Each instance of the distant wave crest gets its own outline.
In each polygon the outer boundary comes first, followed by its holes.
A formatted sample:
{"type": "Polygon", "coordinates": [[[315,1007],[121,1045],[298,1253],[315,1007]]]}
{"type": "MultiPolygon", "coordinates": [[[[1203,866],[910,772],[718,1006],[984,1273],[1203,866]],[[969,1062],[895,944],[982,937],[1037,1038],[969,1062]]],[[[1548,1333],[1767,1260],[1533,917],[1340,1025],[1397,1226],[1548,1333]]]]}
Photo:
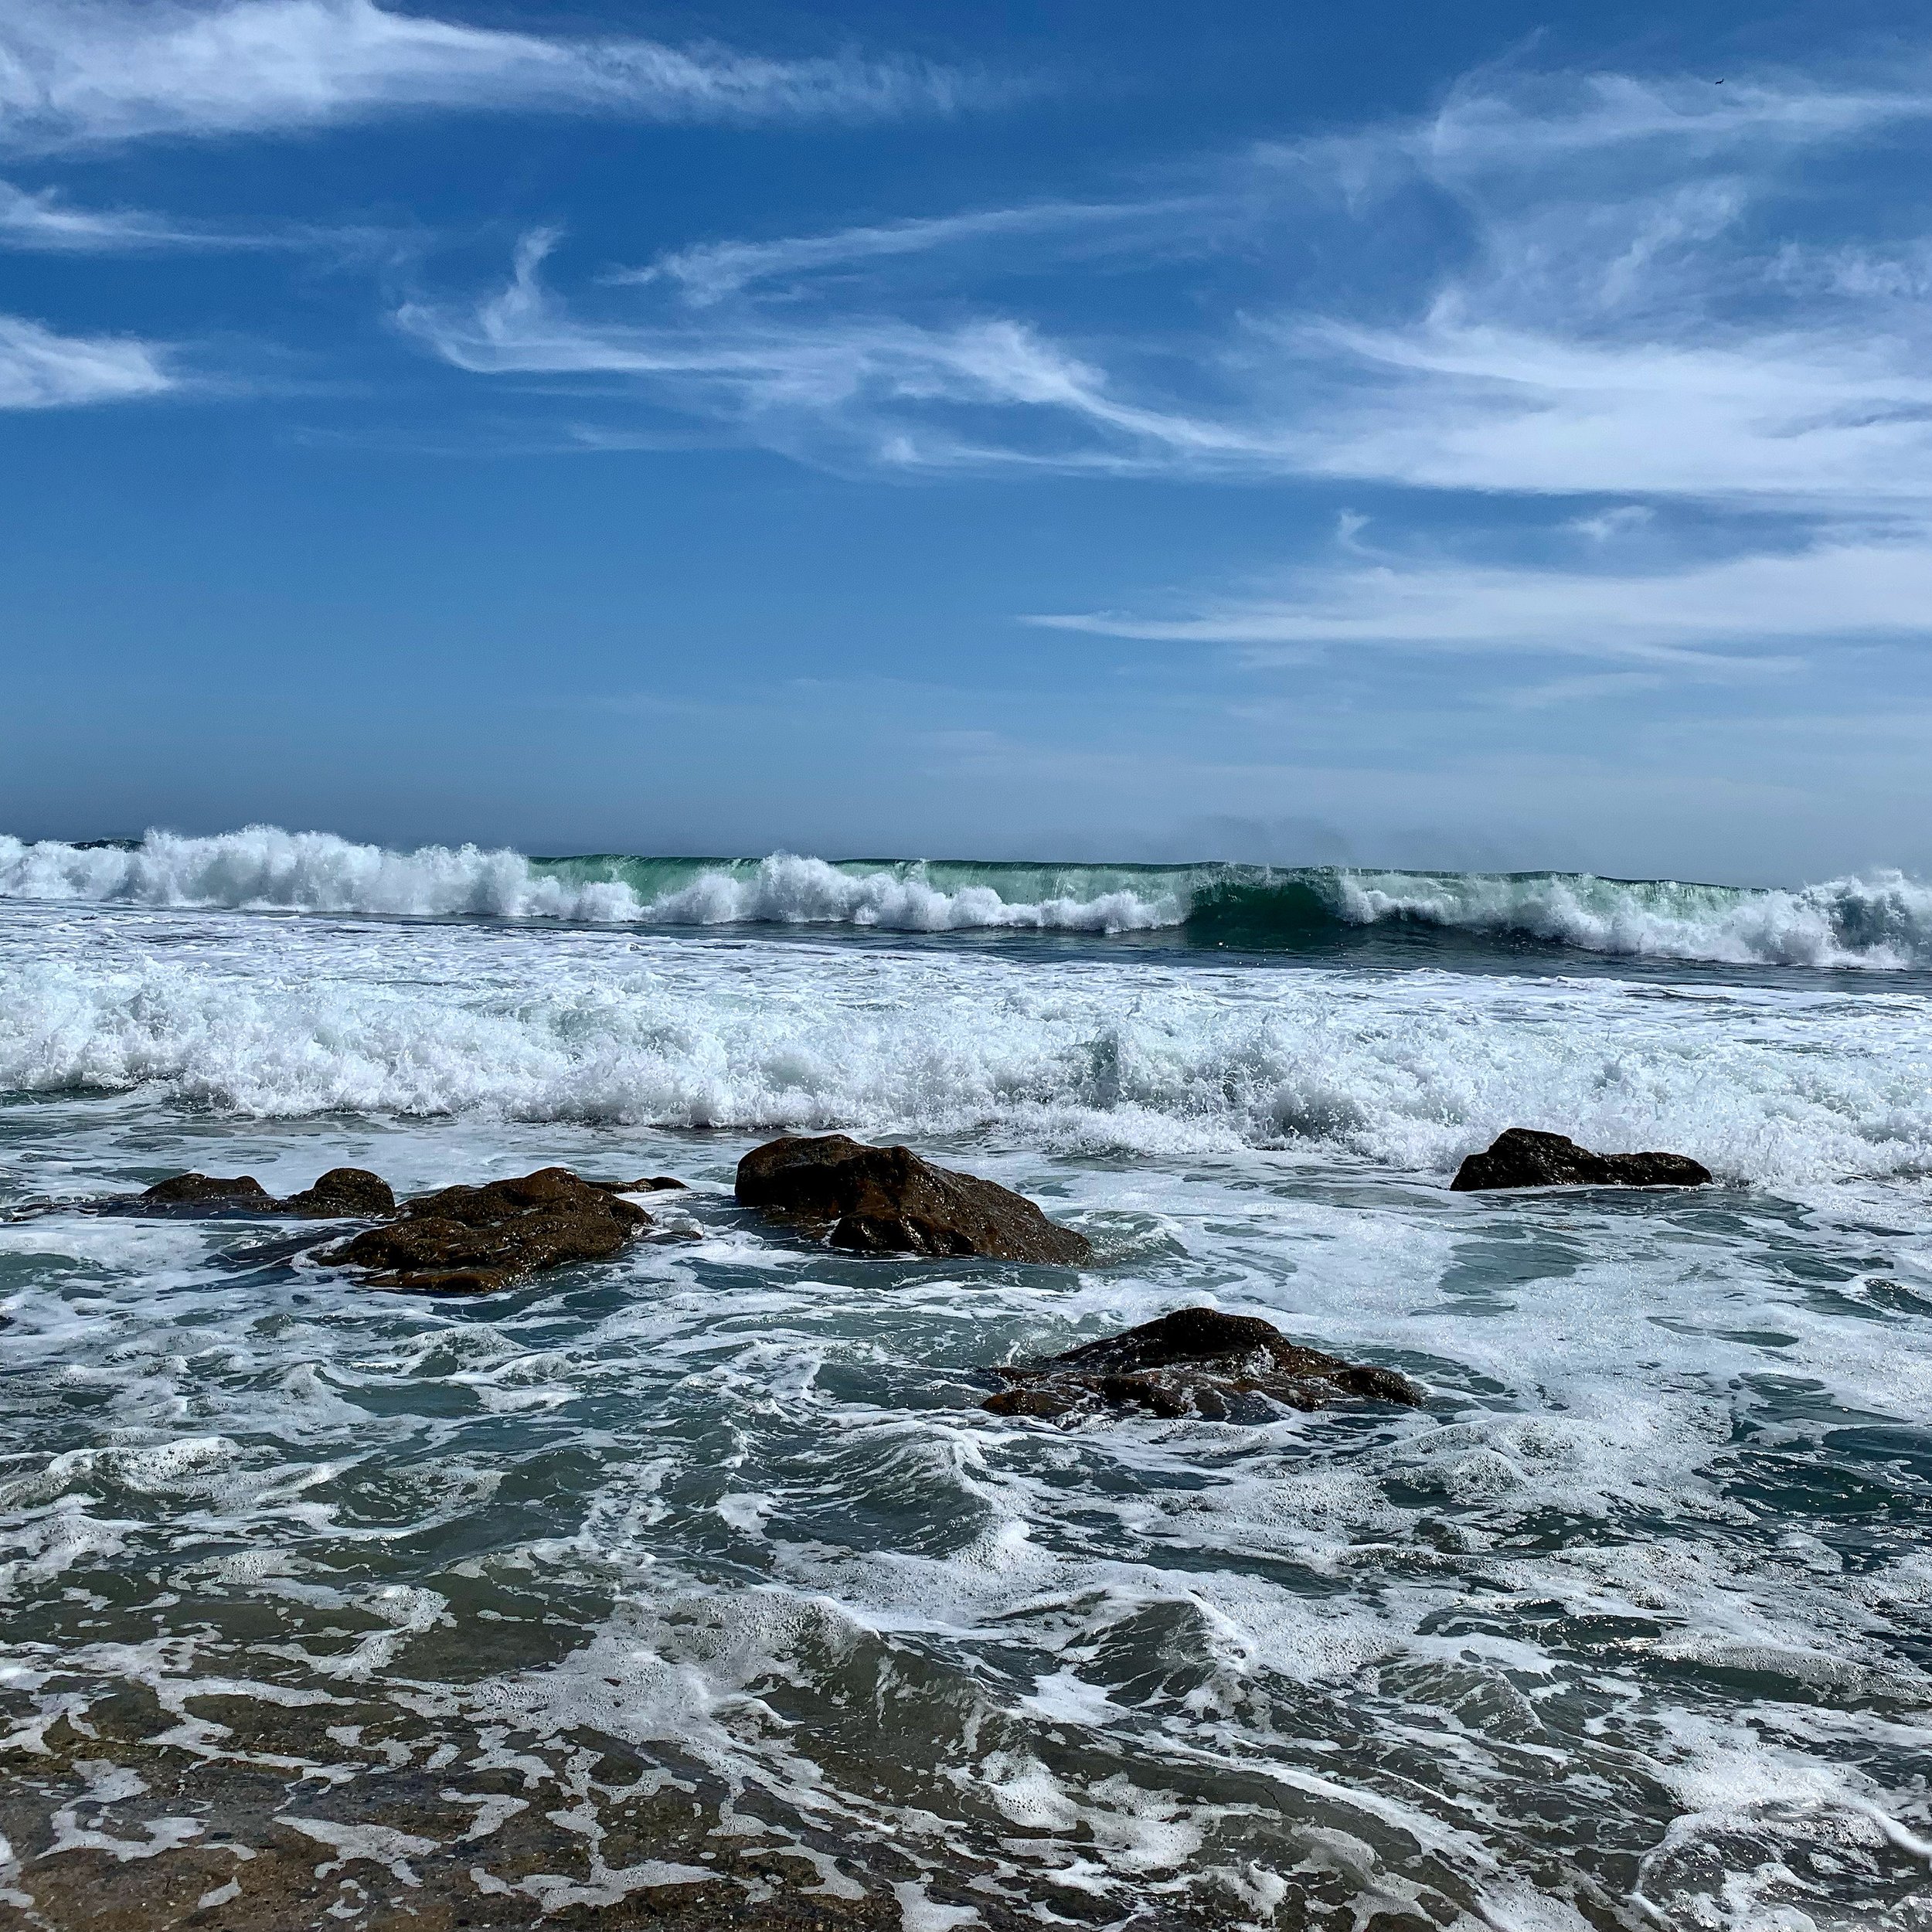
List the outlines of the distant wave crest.
{"type": "Polygon", "coordinates": [[[27,900],[667,926],[750,923],[847,926],[910,932],[1029,930],[1107,935],[1169,929],[1192,942],[1267,951],[1345,946],[1366,934],[1406,930],[1621,956],[1829,968],[1900,969],[1932,965],[1932,889],[1893,871],[1792,889],[1751,889],[1567,874],[1427,873],[1340,869],[831,861],[780,852],[758,860],[652,858],[616,854],[548,859],[470,845],[392,851],[329,835],[257,826],[204,838],[152,831],[138,843],[83,845],[0,837],[0,898],[27,900]]]}
{"type": "MultiPolygon", "coordinates": [[[[1662,881],[1625,881],[1578,874],[1417,874],[1333,872],[1307,875],[1328,916],[1359,928],[1403,925],[1507,937],[1617,956],[1825,968],[1906,968],[1932,964],[1932,889],[1894,871],[1791,889],[1748,889],[1662,881]]],[[[1196,909],[1196,923],[1242,926],[1245,889],[1236,886],[1196,909]]],[[[1277,887],[1262,895],[1270,899],[1294,888],[1277,887]]]]}
{"type": "Polygon", "coordinates": [[[190,838],[152,831],[138,844],[81,846],[0,838],[0,897],[173,906],[298,910],[347,914],[560,920],[587,923],[709,925],[748,923],[854,925],[923,932],[982,928],[1032,928],[1105,933],[1179,923],[1185,908],[1171,893],[1149,901],[1125,889],[1028,900],[971,880],[943,886],[920,864],[842,865],[781,852],[757,862],[604,856],[543,861],[509,850],[430,846],[401,853],[323,834],[257,826],[213,837],[190,838]]]}

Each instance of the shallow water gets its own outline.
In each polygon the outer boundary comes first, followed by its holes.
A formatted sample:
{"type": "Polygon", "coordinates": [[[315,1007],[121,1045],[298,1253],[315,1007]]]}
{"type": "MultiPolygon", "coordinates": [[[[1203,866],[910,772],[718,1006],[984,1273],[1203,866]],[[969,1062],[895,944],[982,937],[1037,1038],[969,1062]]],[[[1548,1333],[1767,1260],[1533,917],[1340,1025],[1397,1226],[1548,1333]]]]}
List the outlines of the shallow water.
{"type": "MultiPolygon", "coordinates": [[[[468,1302],[364,1291],[301,1252],[317,1234],[281,1222],[136,1222],[67,1209],[0,1226],[0,1675],[15,1785],[0,1889],[27,1923],[65,1869],[157,1872],[242,1832],[230,1777],[267,1777],[267,1810],[326,1867],[313,1908],[354,1924],[444,1893],[525,1914],[665,1909],[713,1872],[742,1906],[804,1886],[919,1932],[1033,1922],[1748,1929],[1931,1925],[1932,1009],[1918,977],[1701,967],[1527,973],[1513,955],[1414,967],[1082,942],[609,928],[82,903],[0,904],[0,1150],[6,1205],[126,1191],[189,1166],[291,1189],[346,1162],[410,1189],[563,1162],[597,1177],[675,1172],[693,1189],[625,1258],[468,1302]],[[1296,1339],[1403,1369],[1430,1391],[1426,1412],[1355,1406],[1249,1425],[1123,1420],[1069,1430],[985,1413],[988,1368],[1201,1302],[1267,1315],[1296,1339]],[[738,1155],[794,1124],[894,1137],[1026,1191],[1097,1243],[1090,1268],[859,1260],[777,1238],[730,1198],[738,1155]],[[1451,1196],[1454,1162],[1512,1123],[1697,1155],[1721,1183],[1699,1193],[1451,1196]],[[696,1820],[672,1845],[666,1793],[696,1820]]],[[[232,1917],[269,1861],[230,1856],[206,1881],[232,1917]]]]}

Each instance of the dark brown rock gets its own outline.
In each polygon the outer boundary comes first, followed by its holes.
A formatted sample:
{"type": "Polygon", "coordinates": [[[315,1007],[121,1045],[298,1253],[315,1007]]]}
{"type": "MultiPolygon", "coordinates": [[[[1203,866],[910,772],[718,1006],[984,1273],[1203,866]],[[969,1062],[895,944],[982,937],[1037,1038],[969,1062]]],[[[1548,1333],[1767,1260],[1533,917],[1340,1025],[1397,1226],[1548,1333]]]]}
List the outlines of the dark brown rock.
{"type": "Polygon", "coordinates": [[[1072,1265],[1089,1259],[1092,1250],[1086,1238],[1049,1220],[1027,1198],[985,1179],[934,1166],[903,1146],[876,1147],[834,1135],[783,1138],[748,1152],[736,1171],[736,1192],[739,1201],[811,1228],[828,1227],[832,1244],[859,1253],[987,1257],[1014,1260],[1072,1265]]]}
{"type": "Polygon", "coordinates": [[[1421,1388],[1389,1369],[1356,1364],[1293,1343],[1266,1320],[1192,1307],[1031,1365],[1002,1366],[994,1372],[1013,1385],[982,1405],[995,1413],[1053,1419],[1111,1408],[1141,1407],[1163,1417],[1226,1417],[1247,1399],[1261,1399],[1300,1410],[1316,1410],[1346,1398],[1420,1406],[1427,1399],[1421,1388]]]}
{"type": "Polygon", "coordinates": [[[95,1212],[142,1214],[153,1213],[192,1218],[240,1214],[251,1216],[291,1215],[306,1218],[374,1218],[393,1213],[396,1203],[387,1184],[371,1172],[340,1167],[326,1172],[311,1187],[283,1200],[272,1197],[252,1175],[222,1179],[190,1172],[159,1182],[141,1195],[95,1204],[95,1212]]]}
{"type": "Polygon", "coordinates": [[[672,1177],[660,1175],[626,1182],[597,1182],[590,1184],[613,1193],[649,1192],[671,1190],[686,1191],[688,1185],[672,1177]]]}
{"type": "Polygon", "coordinates": [[[345,1167],[332,1169],[321,1175],[310,1188],[291,1196],[278,1204],[280,1211],[309,1218],[376,1218],[392,1214],[396,1209],[395,1197],[388,1184],[370,1171],[345,1167]]]}
{"type": "Polygon", "coordinates": [[[1691,1158],[1669,1152],[1647,1151],[1610,1155],[1597,1154],[1559,1134],[1512,1127],[1502,1134],[1488,1150],[1465,1158],[1451,1185],[1453,1192],[1556,1186],[1686,1186],[1709,1184],[1714,1179],[1709,1170],[1691,1158]]]}
{"type": "Polygon", "coordinates": [[[230,1178],[213,1177],[192,1172],[166,1179],[145,1190],[138,1199],[141,1205],[158,1208],[191,1207],[205,1203],[271,1210],[276,1203],[256,1179],[247,1175],[230,1178]]]}
{"type": "Polygon", "coordinates": [[[319,1258],[327,1262],[370,1270],[370,1285],[430,1294],[478,1294],[504,1287],[535,1272],[611,1257],[652,1219],[644,1210],[561,1167],[549,1167],[526,1176],[474,1186],[454,1186],[409,1200],[393,1221],[364,1231],[319,1258]]]}

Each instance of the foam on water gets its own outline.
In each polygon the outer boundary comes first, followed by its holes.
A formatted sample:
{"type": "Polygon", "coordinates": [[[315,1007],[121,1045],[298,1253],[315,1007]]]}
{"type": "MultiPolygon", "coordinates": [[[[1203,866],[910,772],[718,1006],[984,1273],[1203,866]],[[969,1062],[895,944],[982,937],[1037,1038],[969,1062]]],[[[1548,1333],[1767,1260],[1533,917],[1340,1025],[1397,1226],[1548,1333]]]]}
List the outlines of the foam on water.
{"type": "Polygon", "coordinates": [[[1932,1172],[1932,1025],[1918,994],[1632,985],[1617,981],[1301,971],[784,947],[748,956],[740,946],[665,937],[263,920],[0,907],[0,1089],[46,1095],[104,1089],[255,1116],[296,1118],[342,1112],[699,1128],[871,1127],[910,1134],[984,1131],[1060,1149],[1179,1153],[1296,1148],[1437,1175],[1512,1124],[1555,1127],[1600,1147],[1670,1147],[1736,1179],[1804,1186],[1932,1172]]]}
{"type": "Polygon", "coordinates": [[[630,925],[820,924],[918,932],[1050,931],[1109,936],[1172,930],[1196,942],[1273,950],[1344,943],[1350,934],[1406,931],[1573,948],[1597,954],[1817,968],[1893,970],[1932,966],[1932,889],[1893,871],[1783,890],[1561,874],[1467,874],[1223,865],[1111,866],[825,859],[781,853],[757,861],[602,855],[550,860],[469,845],[396,852],[323,834],[258,826],[206,838],[151,832],[138,843],[83,846],[0,837],[0,900],[271,909],[422,917],[477,917],[630,925]]]}
{"type": "Polygon", "coordinates": [[[7,1447],[0,1452],[0,1684],[18,1765],[32,1770],[77,1717],[96,1730],[71,1849],[0,1871],[12,1896],[86,1855],[136,1866],[189,1855],[182,1804],[145,1797],[116,1713],[145,1698],[172,1751],[308,1781],[281,1815],[331,1885],[428,1889],[435,1860],[529,1915],[698,1883],[742,1843],[783,1851],[836,1899],[867,1893],[934,1932],[1038,1904],[1086,1923],[1493,1927],[1923,1932],[1932,1730],[1932,1012],[1918,990],[1518,978],[604,930],[287,918],[57,902],[0,910],[5,1197],[98,1193],[191,1165],[290,1189],[341,1161],[377,1168],[405,1191],[562,1160],[597,1175],[679,1173],[682,1233],[508,1295],[457,1304],[368,1294],[286,1246],[287,1224],[142,1223],[56,1212],[0,1226],[7,1447]],[[981,1411],[987,1369],[1201,1302],[1266,1315],[1295,1337],[1420,1379],[1430,1408],[1060,1429],[981,1411]],[[775,1124],[893,1133],[1034,1195],[1097,1243],[1090,1270],[867,1262],[776,1236],[730,1200],[735,1160],[775,1124]],[[1440,1184],[1458,1153],[1515,1122],[1702,1155],[1733,1183],[1709,1192],[1457,1196],[1440,1184]],[[626,1808],[662,1790],[717,1825],[696,1849],[637,1847],[626,1808]],[[398,1812],[396,1769],[448,1794],[447,1817],[398,1812]],[[561,1818],[573,1862],[523,1857],[518,1833],[561,1818]]]}
{"type": "Polygon", "coordinates": [[[920,866],[836,866],[819,859],[777,853],[759,862],[634,859],[536,862],[512,851],[428,847],[401,854],[322,834],[258,826],[214,838],[191,838],[151,831],[138,845],[85,847],[0,838],[0,897],[154,906],[279,909],[417,917],[479,916],[612,923],[831,923],[936,932],[967,929],[1026,929],[1111,933],[1179,923],[1184,908],[1171,893],[1144,900],[1128,889],[1045,898],[1038,903],[1008,900],[992,885],[963,884],[951,892],[934,885],[920,866]]]}
{"type": "MultiPolygon", "coordinates": [[[[193,1702],[252,1694],[223,1654],[250,1640],[316,1686],[260,1686],[277,1698],[392,1692],[481,1765],[514,1768],[531,1801],[600,1815],[569,1742],[587,1735],[679,1753],[784,1830],[906,1845],[938,1864],[969,1847],[996,1883],[1118,1903],[1162,1895],[1268,1925],[1281,1907],[1347,1926],[1379,1899],[1500,1924],[1642,1923],[1620,1886],[1672,1920],[1768,1931],[1832,1889],[1804,1864],[1822,1845],[1873,1923],[1908,1924],[1927,1821],[1910,1774],[1931,1739],[1913,1713],[1932,1690],[1896,1641],[1927,1600],[1906,1531],[1790,1553],[1748,1444],[1781,1433],[1785,1461],[1862,1414],[1923,1427],[1932,1383],[1900,1379],[1899,1355],[1927,1321],[1833,1318],[1809,1286],[1832,1242],[1770,1222],[1720,1248],[1722,1214],[1688,1202],[1661,1219],[1604,1201],[1552,1221],[1475,1200],[1451,1223],[1391,1195],[1378,1211],[1253,1185],[1250,1172],[1086,1174],[1061,1210],[1087,1219],[1159,1209],[1121,1263],[1056,1291],[1012,1272],[903,1280],[791,1253],[750,1292],[715,1186],[743,1142],[731,1139],[692,1168],[704,1242],[641,1252],[621,1267],[621,1292],[570,1287],[465,1310],[351,1298],[313,1280],[294,1298],[218,1261],[244,1235],[201,1231],[209,1262],[160,1304],[137,1274],[112,1277],[77,1305],[49,1279],[14,1301],[15,1366],[72,1377],[80,1323],[115,1451],[43,1461],[48,1487],[120,1525],[121,1542],[14,1584],[15,1645],[49,1671],[43,1696],[127,1670],[159,1689],[201,1750],[230,1749],[193,1702]],[[1433,1385],[1436,1416],[1291,1417],[1258,1427],[1125,1423],[1072,1437],[980,1414],[959,1365],[1101,1331],[1203,1294],[1352,1352],[1392,1356],[1433,1385]],[[169,1654],[53,1644],[65,1621],[106,1614],[114,1565],[165,1575],[195,1637],[169,1654]],[[464,1652],[479,1610],[527,1621],[542,1607],[571,1631],[554,1660],[494,1669],[464,1652]],[[1540,1272],[1468,1280],[1472,1253],[1525,1236],[1553,1245],[1540,1272]],[[274,1618],[276,1636],[223,1640],[219,1606],[252,1577],[274,1618]],[[486,1389],[536,1386],[560,1395],[508,1435],[486,1389]],[[180,1436],[182,1405],[223,1410],[221,1437],[180,1436]],[[1702,1267],[1689,1299],[1645,1247],[1702,1267]],[[336,1394],[319,1410],[285,1372],[300,1362],[336,1394]],[[1795,1366],[1812,1381],[1804,1411],[1783,1392],[1795,1366]],[[521,1495],[477,1479],[487,1458],[521,1495]]],[[[491,1880],[548,1904],[694,1881],[696,1866],[604,1856],[594,1838],[584,1872],[491,1880]]],[[[328,1822],[314,1832],[340,1856],[420,1864],[435,1844],[414,1825],[328,1822]]],[[[87,1223],[43,1219],[5,1230],[0,1255],[81,1253],[102,1265],[87,1223]]],[[[469,1165],[520,1164],[536,1143],[492,1128],[466,1148],[469,1165]]],[[[145,1854],[145,1825],[95,1828],[145,1854]]],[[[999,1170],[1039,1186],[1036,1158],[999,1170]]],[[[488,1873],[491,1832],[464,1854],[488,1873]]]]}

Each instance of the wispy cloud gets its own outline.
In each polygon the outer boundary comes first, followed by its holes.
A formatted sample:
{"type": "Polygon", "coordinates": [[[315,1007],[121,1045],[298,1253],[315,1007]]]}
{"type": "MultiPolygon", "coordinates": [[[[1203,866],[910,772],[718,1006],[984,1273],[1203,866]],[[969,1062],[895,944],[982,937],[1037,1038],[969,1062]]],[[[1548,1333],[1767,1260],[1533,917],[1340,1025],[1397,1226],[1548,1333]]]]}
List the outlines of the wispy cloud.
{"type": "Polygon", "coordinates": [[[178,386],[166,366],[166,352],[155,344],[125,338],[63,335],[23,318],[0,315],[0,409],[22,410],[66,406],[152,397],[178,386]]]}
{"type": "MultiPolygon", "coordinates": [[[[1178,185],[1106,202],[1043,202],[767,240],[702,243],[566,294],[543,279],[546,237],[526,246],[509,287],[472,304],[420,301],[402,319],[447,360],[481,373],[590,378],[655,411],[835,465],[1347,481],[1461,500],[1483,560],[1345,543],[1304,562],[1278,594],[1200,597],[1191,610],[1040,620],[1109,634],[1237,645],[1249,655],[1385,645],[1624,658],[1695,677],[1740,675],[1820,641],[1932,629],[1932,320],[1923,303],[1932,237],[1844,196],[1861,143],[1922,144],[1932,114],[1932,69],[1903,66],[1883,84],[1808,76],[1665,80],[1488,72],[1457,88],[1430,117],[1202,165],[1178,185]],[[1187,244],[1219,249],[1218,273],[1134,335],[1078,300],[1084,248],[1104,235],[1130,237],[1158,277],[1187,244]],[[930,256],[981,247],[968,299],[912,272],[930,256]],[[1029,311],[1029,274],[1056,269],[1053,327],[1029,311]],[[1427,242],[1393,263],[1375,244],[1396,216],[1427,242]]],[[[584,429],[587,445],[655,429],[584,429]]],[[[1632,687],[1569,682],[1565,697],[1632,687]]]]}
{"type": "Polygon", "coordinates": [[[228,233],[175,222],[165,216],[136,209],[94,209],[76,206],[55,190],[29,191],[0,180],[0,248],[42,253],[123,253],[155,250],[250,248],[281,245],[269,237],[228,233]]]}
{"type": "Polygon", "coordinates": [[[403,305],[397,322],[457,366],[480,374],[624,378],[641,400],[718,423],[794,455],[837,464],[858,460],[905,471],[1019,466],[1150,474],[1185,464],[1200,470],[1286,463],[1287,451],[1276,432],[1147,405],[1126,397],[1106,371],[1026,321],[995,312],[940,321],[744,299],[719,305],[658,300],[640,320],[590,315],[549,288],[541,273],[560,236],[541,230],[519,244],[509,283],[471,305],[420,301],[403,305]]]}
{"type": "Polygon", "coordinates": [[[1431,489],[1818,502],[1838,512],[1925,502],[1932,485],[1932,337],[1917,289],[1838,250],[1828,294],[1800,287],[1787,246],[1767,252],[1750,225],[1796,165],[1818,149],[1932,114],[1932,90],[1876,91],[1806,82],[1644,84],[1607,77],[1506,85],[1492,75],[1487,92],[1464,88],[1432,119],[1297,148],[1259,149],[1181,192],[979,210],[788,237],[699,243],[604,280],[634,288],[643,308],[628,318],[544,298],[541,332],[521,342],[536,306],[491,299],[468,325],[446,304],[430,335],[467,367],[554,372],[566,335],[583,372],[633,376],[664,406],[709,411],[718,366],[821,409],[832,444],[869,443],[885,461],[1190,474],[1345,477],[1431,489]],[[1312,225],[1321,228],[1324,260],[1344,255],[1403,196],[1452,211],[1423,270],[1350,295],[1305,271],[1288,299],[1227,297],[1221,320],[1191,337],[1056,335],[994,294],[998,275],[981,276],[973,340],[1026,342],[1029,368],[1054,376],[999,388],[1000,401],[1032,405],[1035,423],[961,423],[958,386],[900,379],[964,326],[923,317],[897,276],[917,257],[994,241],[1077,277],[1080,248],[1111,230],[1160,257],[1182,237],[1216,235],[1232,257],[1264,262],[1312,225]],[[869,361],[889,341],[890,380],[795,386],[794,362],[869,361]],[[487,362],[462,346],[481,332],[492,335],[487,362]],[[679,390],[677,376],[696,366],[706,378],[679,390]]]}
{"type": "Polygon", "coordinates": [[[962,413],[1056,410],[1077,419],[1104,420],[1134,413],[1108,396],[1100,372],[1053,346],[1025,324],[995,317],[930,327],[894,318],[831,316],[809,322],[743,314],[719,326],[673,316],[642,323],[585,320],[560,301],[543,283],[541,270],[558,237],[539,230],[520,243],[509,284],[471,308],[413,303],[399,311],[398,323],[458,366],[478,373],[624,377],[674,406],[730,424],[777,447],[823,451],[834,440],[874,461],[904,466],[954,460],[962,413]]]}
{"type": "Polygon", "coordinates": [[[1194,195],[1143,201],[1083,202],[1052,202],[846,228],[819,234],[755,241],[723,240],[668,252],[645,267],[616,272],[604,278],[611,285],[675,282],[689,302],[708,307],[757,284],[781,281],[789,284],[886,260],[956,250],[992,242],[1082,236],[1131,230],[1138,233],[1213,208],[1210,199],[1194,195]]]}
{"type": "Polygon", "coordinates": [[[1917,527],[1887,539],[1849,539],[1809,545],[1786,554],[1745,553],[1691,567],[1625,573],[1531,565],[1512,567],[1432,560],[1308,569],[1277,595],[1226,600],[1165,617],[1106,613],[1033,617],[1034,624],[1129,638],[1240,646],[1253,663],[1277,662],[1315,646],[1383,647],[1604,657],[1711,668],[1716,649],[1752,654],[1723,658],[1733,668],[1770,662],[1767,651],[1825,639],[1912,635],[1926,631],[1932,608],[1932,532],[1917,527]]]}
{"type": "MultiPolygon", "coordinates": [[[[1923,309],[1925,238],[1811,252],[1772,234],[1817,211],[1792,208],[1813,160],[1841,163],[1848,145],[1932,120],[1932,90],[1787,81],[1735,85],[1547,80],[1498,89],[1459,92],[1426,127],[1363,138],[1341,169],[1369,207],[1402,190],[1404,171],[1458,209],[1462,241],[1407,313],[1378,320],[1306,309],[1250,318],[1250,327],[1277,350],[1242,419],[1274,433],[1259,458],[1300,472],[1462,495],[1491,532],[1523,526],[1521,508],[1482,519],[1484,500],[1616,495],[1633,499],[1566,520],[1599,553],[1581,568],[1536,553],[1511,565],[1388,553],[1368,570],[1345,556],[1313,562],[1277,596],[1206,598],[1183,614],[1073,616],[1066,628],[1234,645],[1258,664],[1316,649],[1375,647],[1598,656],[1667,666],[1672,679],[1744,676],[1794,662],[1787,654],[1849,639],[1932,634],[1932,332],[1923,309]],[[1685,559],[1669,510],[1723,519],[1729,554],[1685,559]],[[1604,550],[1642,534],[1643,568],[1602,569],[1604,550]]],[[[1536,702],[1567,702],[1635,690],[1634,672],[1544,684],[1536,702]]]]}
{"type": "Polygon", "coordinates": [[[500,30],[384,9],[368,0],[12,0],[0,17],[0,142],[39,150],[151,136],[277,132],[407,109],[512,109],[597,113],[664,121],[727,121],[822,117],[843,120],[949,110],[995,90],[972,77],[923,63],[848,56],[794,60],[769,59],[708,45],[680,47],[638,37],[577,38],[500,30]]]}

